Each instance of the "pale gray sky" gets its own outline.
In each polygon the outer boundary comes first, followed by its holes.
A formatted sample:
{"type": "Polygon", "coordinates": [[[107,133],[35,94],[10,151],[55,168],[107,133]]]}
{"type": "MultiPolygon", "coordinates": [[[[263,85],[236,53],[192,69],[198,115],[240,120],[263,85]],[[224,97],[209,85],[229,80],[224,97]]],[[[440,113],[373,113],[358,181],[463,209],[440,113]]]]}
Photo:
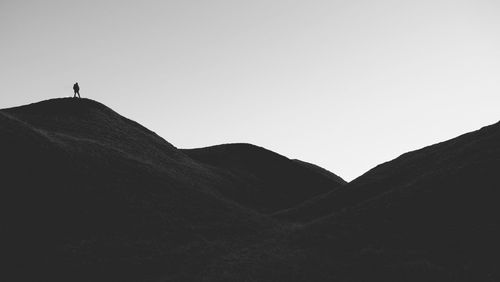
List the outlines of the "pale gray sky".
{"type": "Polygon", "coordinates": [[[180,148],[198,147],[231,142],[246,142],[263,146],[291,158],[297,158],[320,165],[350,181],[374,166],[408,151],[438,142],[497,121],[500,116],[500,2],[479,0],[365,1],[276,0],[152,1],[101,0],[97,1],[20,1],[0,0],[0,109],[55,97],[72,96],[72,83],[79,81],[82,96],[94,99],[149,128],[180,148]]]}

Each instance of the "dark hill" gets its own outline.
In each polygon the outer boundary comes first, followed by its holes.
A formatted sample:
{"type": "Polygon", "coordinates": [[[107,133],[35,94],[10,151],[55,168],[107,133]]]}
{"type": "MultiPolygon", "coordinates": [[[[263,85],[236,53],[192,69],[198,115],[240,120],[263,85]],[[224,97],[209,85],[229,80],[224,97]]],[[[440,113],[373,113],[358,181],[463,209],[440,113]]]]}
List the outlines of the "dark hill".
{"type": "Polygon", "coordinates": [[[303,161],[302,160],[294,159],[293,161],[301,166],[320,174],[339,184],[340,185],[338,186],[348,184],[345,180],[331,172],[317,165],[303,161]]]}
{"type": "Polygon", "coordinates": [[[224,191],[224,195],[246,206],[252,207],[267,213],[291,207],[313,197],[333,190],[345,184],[341,178],[329,172],[318,167],[314,167],[303,162],[293,161],[285,157],[260,147],[249,144],[227,144],[198,149],[182,150],[187,155],[200,162],[211,166],[234,181],[236,186],[224,191]]]}
{"type": "Polygon", "coordinates": [[[4,220],[9,252],[4,253],[21,281],[47,281],[57,279],[69,281],[94,280],[98,275],[114,281],[161,272],[175,277],[190,268],[191,259],[198,264],[229,249],[226,243],[253,236],[272,227],[273,222],[216,195],[216,183],[210,174],[174,147],[150,131],[135,123],[120,116],[99,103],[88,100],[59,99],[0,111],[0,168],[2,172],[2,195],[4,220]],[[39,277],[22,277],[22,275],[36,275],[39,277]]]}
{"type": "Polygon", "coordinates": [[[107,107],[95,101],[87,99],[54,99],[32,104],[3,110],[1,111],[33,127],[53,135],[55,139],[70,139],[89,140],[125,153],[131,156],[140,156],[146,161],[162,164],[166,164],[186,159],[176,148],[154,133],[135,122],[121,116],[107,107]]]}
{"type": "Polygon", "coordinates": [[[499,281],[500,251],[500,180],[498,173],[500,166],[500,122],[447,141],[405,154],[389,162],[380,165],[343,187],[278,215],[293,220],[314,220],[300,231],[300,238],[310,246],[320,247],[322,252],[337,252],[343,260],[343,267],[329,265],[333,271],[348,272],[344,276],[359,282],[369,278],[374,281],[499,281]],[[362,273],[352,272],[347,269],[364,269],[362,273]]]}
{"type": "MultiPolygon", "coordinates": [[[[499,123],[485,127],[480,130],[462,135],[456,138],[415,151],[406,153],[393,160],[377,166],[340,189],[331,192],[305,202],[298,206],[288,210],[280,212],[280,216],[295,220],[306,221],[325,216],[376,197],[394,190],[398,191],[404,187],[408,187],[425,179],[434,179],[445,176],[445,173],[460,170],[468,171],[474,165],[486,168],[492,167],[497,150],[495,140],[500,126],[499,123]]],[[[474,180],[479,182],[482,178],[474,180]]]]}
{"type": "Polygon", "coordinates": [[[55,99],[21,107],[0,110],[0,160],[2,204],[2,259],[7,262],[1,274],[1,281],[321,281],[500,281],[500,216],[498,170],[500,166],[500,124],[495,124],[441,143],[408,153],[376,167],[357,179],[347,184],[335,175],[311,164],[289,159],[259,147],[247,144],[230,144],[198,149],[179,150],[149,130],[94,101],[83,99],[55,99]]]}
{"type": "MultiPolygon", "coordinates": [[[[264,237],[281,233],[280,223],[259,213],[291,206],[339,185],[318,175],[296,167],[288,159],[260,148],[263,154],[256,153],[250,145],[239,152],[244,155],[258,154],[238,164],[243,167],[250,163],[249,168],[261,163],[256,174],[236,172],[230,167],[212,165],[205,149],[183,152],[143,126],[123,117],[100,103],[86,99],[56,99],[19,107],[0,110],[0,161],[4,231],[3,258],[13,264],[8,267],[19,281],[98,281],[141,281],[160,275],[170,281],[199,281],[210,261],[260,241],[264,237]],[[289,187],[282,187],[287,181],[278,179],[298,172],[306,177],[303,188],[295,183],[289,187]],[[285,163],[284,167],[266,165],[272,159],[285,163]],[[284,190],[289,191],[292,196],[284,195],[284,190]],[[190,155],[195,155],[201,159],[193,159],[190,155]]],[[[217,157],[232,158],[219,153],[217,157]]]]}

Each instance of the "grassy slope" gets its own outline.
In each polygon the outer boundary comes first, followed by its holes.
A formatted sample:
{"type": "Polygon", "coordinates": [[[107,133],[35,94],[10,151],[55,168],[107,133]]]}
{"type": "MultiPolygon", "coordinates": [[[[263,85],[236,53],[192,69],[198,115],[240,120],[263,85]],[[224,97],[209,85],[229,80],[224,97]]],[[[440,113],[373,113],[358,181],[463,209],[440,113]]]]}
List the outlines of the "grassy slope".
{"type": "Polygon", "coordinates": [[[322,263],[323,267],[332,271],[340,279],[397,281],[499,281],[500,275],[497,269],[500,262],[500,207],[497,202],[500,197],[498,171],[500,164],[500,124],[495,124],[444,142],[402,155],[394,160],[378,166],[364,175],[338,190],[314,199],[280,215],[291,220],[314,220],[295,232],[294,242],[300,242],[303,248],[311,248],[328,257],[322,263]]]}
{"type": "MultiPolygon", "coordinates": [[[[61,99],[25,107],[0,111],[0,168],[3,173],[2,197],[7,234],[5,256],[12,261],[41,266],[40,272],[26,271],[26,265],[18,271],[21,275],[76,274],[84,281],[104,280],[105,274],[124,280],[143,281],[146,275],[162,274],[165,281],[499,281],[498,271],[500,248],[498,240],[500,236],[497,173],[500,162],[500,125],[496,124],[451,140],[408,153],[375,168],[356,180],[275,215],[292,223],[284,225],[248,207],[263,211],[265,205],[257,202],[246,203],[226,193],[232,186],[247,182],[259,184],[256,177],[279,184],[287,174],[277,177],[260,172],[260,166],[233,158],[239,156],[233,145],[198,151],[180,151],[140,125],[120,117],[100,104],[86,100],[61,99]],[[53,104],[63,103],[63,111],[53,104]]],[[[280,156],[255,148],[258,154],[288,163],[280,156]]],[[[257,195],[263,185],[256,189],[253,184],[243,188],[257,195]]]]}
{"type": "Polygon", "coordinates": [[[302,164],[260,147],[249,144],[225,144],[205,148],[185,150],[183,152],[199,162],[209,165],[234,180],[235,186],[221,192],[226,196],[242,204],[256,209],[265,213],[275,212],[285,208],[289,208],[318,195],[334,190],[346,183],[338,177],[332,179],[332,173],[326,174],[326,170],[322,171],[302,164]]]}
{"type": "Polygon", "coordinates": [[[381,164],[339,189],[307,201],[297,206],[279,213],[279,217],[305,222],[331,214],[391,191],[399,191],[403,188],[414,184],[425,179],[433,180],[439,177],[445,177],[445,171],[463,170],[472,169],[472,162],[478,166],[483,166],[487,169],[495,165],[493,161],[498,149],[495,141],[500,127],[498,123],[474,132],[468,133],[453,139],[430,146],[411,152],[406,153],[391,161],[381,164]]]}
{"type": "MultiPolygon", "coordinates": [[[[59,99],[28,106],[0,111],[0,141],[1,169],[3,173],[3,192],[11,240],[10,249],[14,264],[39,265],[40,271],[37,275],[45,273],[65,275],[74,272],[91,276],[101,271],[110,275],[121,273],[124,277],[157,271],[178,275],[188,271],[191,263],[200,264],[212,257],[231,250],[230,246],[245,238],[250,238],[274,226],[273,222],[220,197],[214,192],[218,179],[159,137],[135,123],[121,117],[102,105],[88,100],[59,99]]],[[[193,276],[203,267],[194,267],[193,276]]]]}

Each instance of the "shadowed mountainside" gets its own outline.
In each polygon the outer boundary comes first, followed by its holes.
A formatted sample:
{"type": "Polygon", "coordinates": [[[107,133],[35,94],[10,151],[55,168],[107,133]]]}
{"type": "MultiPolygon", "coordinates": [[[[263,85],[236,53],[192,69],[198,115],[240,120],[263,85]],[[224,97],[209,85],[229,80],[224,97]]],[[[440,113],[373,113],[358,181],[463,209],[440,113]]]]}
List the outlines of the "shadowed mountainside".
{"type": "MultiPolygon", "coordinates": [[[[405,154],[389,162],[380,165],[343,187],[310,200],[296,207],[278,213],[276,217],[293,221],[309,222],[299,231],[296,240],[312,248],[321,247],[321,252],[342,254],[342,263],[353,269],[364,269],[363,273],[352,272],[348,276],[356,281],[371,277],[378,281],[498,281],[500,277],[498,270],[500,262],[500,204],[500,182],[498,175],[500,164],[500,122],[447,141],[405,154]]],[[[332,262],[326,263],[322,266],[338,272],[346,271],[332,262]]]]}
{"type": "Polygon", "coordinates": [[[250,144],[228,144],[198,149],[180,150],[142,126],[119,115],[103,105],[87,99],[55,99],[20,107],[0,110],[0,170],[2,174],[2,220],[4,224],[2,256],[8,262],[2,275],[12,274],[7,281],[352,281],[500,281],[500,247],[500,212],[497,171],[500,166],[500,124],[495,124],[441,143],[408,153],[376,167],[350,183],[317,166],[288,158],[250,144]]]}
{"type": "MultiPolygon", "coordinates": [[[[274,232],[277,222],[259,213],[265,208],[273,211],[299,202],[329,189],[328,179],[315,182],[321,187],[293,185],[290,189],[292,197],[286,198],[286,187],[273,185],[275,180],[252,176],[252,181],[259,183],[258,194],[244,191],[252,189],[243,176],[196,161],[144,127],[119,115],[103,105],[89,99],[55,99],[0,111],[0,147],[4,214],[9,245],[7,255],[13,264],[13,270],[25,275],[41,275],[37,278],[44,281],[43,274],[51,277],[71,280],[94,281],[97,274],[113,279],[131,279],[161,273],[174,280],[182,280],[184,275],[194,280],[209,259],[228,252],[262,233],[274,232]],[[21,271],[29,266],[37,266],[37,271],[21,271]],[[255,197],[246,202],[246,195],[255,197]],[[255,204],[262,201],[266,206],[255,204]],[[240,190],[244,197],[237,195],[240,190]]],[[[272,167],[273,171],[282,175],[310,170],[287,167],[272,167]],[[280,171],[290,168],[292,172],[280,171]]],[[[262,159],[261,172],[266,176],[266,159],[262,159]]],[[[272,153],[259,148],[254,153],[265,151],[264,157],[272,153]]],[[[338,184],[331,181],[332,189],[338,184]]]]}
{"type": "Polygon", "coordinates": [[[296,159],[292,160],[301,166],[305,167],[317,173],[322,175],[339,184],[339,186],[347,184],[345,180],[329,171],[317,165],[300,160],[296,159]]]}
{"type": "Polygon", "coordinates": [[[238,184],[238,189],[233,189],[223,194],[245,205],[255,207],[264,212],[272,212],[296,205],[312,197],[334,190],[347,183],[341,178],[328,171],[319,169],[303,162],[293,161],[285,157],[260,147],[249,144],[226,144],[206,148],[182,150],[185,154],[198,161],[211,166],[224,173],[238,184]]]}

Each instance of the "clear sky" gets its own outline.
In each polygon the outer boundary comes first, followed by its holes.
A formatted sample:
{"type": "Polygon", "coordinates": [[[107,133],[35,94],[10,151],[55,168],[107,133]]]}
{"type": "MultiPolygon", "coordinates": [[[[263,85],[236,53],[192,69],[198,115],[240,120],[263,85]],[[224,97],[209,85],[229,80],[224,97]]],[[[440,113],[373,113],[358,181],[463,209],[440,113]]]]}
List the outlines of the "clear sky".
{"type": "Polygon", "coordinates": [[[389,160],[407,151],[442,141],[500,120],[500,1],[422,0],[418,1],[334,0],[229,0],[129,1],[125,0],[73,1],[66,0],[24,1],[0,0],[0,109],[56,97],[72,96],[72,83],[79,81],[82,96],[100,101],[123,115],[144,125],[181,149],[233,142],[247,142],[262,146],[292,158],[298,158],[322,166],[350,181],[378,164],[389,160]]]}

